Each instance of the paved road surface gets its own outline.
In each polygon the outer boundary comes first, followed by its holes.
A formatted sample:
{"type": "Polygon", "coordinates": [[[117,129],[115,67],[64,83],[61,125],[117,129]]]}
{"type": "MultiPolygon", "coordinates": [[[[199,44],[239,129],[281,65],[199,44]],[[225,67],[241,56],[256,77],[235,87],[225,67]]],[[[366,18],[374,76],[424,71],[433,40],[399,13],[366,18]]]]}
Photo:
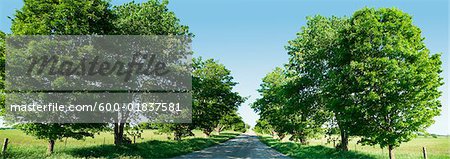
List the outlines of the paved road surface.
{"type": "Polygon", "coordinates": [[[253,158],[288,158],[288,157],[267,146],[260,141],[254,133],[250,132],[251,133],[242,134],[233,139],[212,147],[207,148],[203,150],[194,152],[189,154],[180,156],[175,158],[181,159],[188,158],[228,158],[232,159],[253,158]]]}

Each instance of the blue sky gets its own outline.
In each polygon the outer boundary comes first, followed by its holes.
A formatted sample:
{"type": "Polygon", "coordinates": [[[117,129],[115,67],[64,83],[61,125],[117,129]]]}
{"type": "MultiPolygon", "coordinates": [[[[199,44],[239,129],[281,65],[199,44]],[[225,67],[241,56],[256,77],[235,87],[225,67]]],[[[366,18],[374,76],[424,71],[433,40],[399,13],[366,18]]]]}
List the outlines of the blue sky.
{"type": "MultiPolygon", "coordinates": [[[[446,0],[401,0],[391,1],[385,0],[381,1],[369,0],[288,0],[205,0],[170,0],[169,9],[174,12],[181,19],[181,23],[190,27],[190,31],[195,34],[193,49],[197,56],[217,59],[232,71],[232,75],[239,84],[235,89],[244,96],[250,96],[249,100],[241,106],[239,112],[246,122],[253,125],[258,117],[250,108],[249,104],[259,97],[257,90],[262,78],[275,67],[280,66],[287,62],[288,57],[284,48],[288,40],[295,39],[295,35],[306,22],[305,17],[319,14],[326,16],[349,16],[355,11],[364,7],[396,7],[412,15],[415,24],[421,28],[427,47],[434,53],[439,52],[443,53],[442,59],[444,71],[442,75],[446,84],[442,88],[443,93],[442,100],[443,108],[442,115],[436,118],[436,123],[428,129],[430,133],[450,134],[449,89],[450,79],[449,66],[449,38],[448,29],[449,5],[446,0]]],[[[5,16],[12,16],[15,9],[20,9],[22,1],[0,0],[1,4],[0,13],[0,30],[10,33],[10,20],[5,16]]],[[[112,4],[116,5],[128,2],[128,0],[112,0],[112,4]]]]}

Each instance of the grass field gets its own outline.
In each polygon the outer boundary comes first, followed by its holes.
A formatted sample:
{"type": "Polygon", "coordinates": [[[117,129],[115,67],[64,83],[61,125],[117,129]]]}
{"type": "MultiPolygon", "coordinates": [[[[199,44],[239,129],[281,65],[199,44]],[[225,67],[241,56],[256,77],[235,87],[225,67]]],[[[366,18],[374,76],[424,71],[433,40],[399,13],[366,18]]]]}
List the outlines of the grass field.
{"type": "Polygon", "coordinates": [[[208,138],[205,137],[201,131],[194,131],[195,136],[184,138],[180,142],[169,140],[172,136],[164,134],[155,134],[156,131],[152,130],[145,130],[142,135],[143,139],[137,139],[136,144],[118,147],[113,145],[113,134],[109,133],[102,133],[97,135],[93,138],[87,138],[84,140],[79,140],[69,139],[55,142],[55,152],[50,156],[46,154],[47,142],[43,140],[37,140],[31,136],[29,136],[18,130],[0,130],[0,139],[2,142],[5,138],[9,138],[10,141],[7,152],[6,157],[11,158],[63,158],[67,159],[74,158],[161,158],[172,157],[198,150],[223,142],[238,135],[236,132],[224,132],[219,135],[214,135],[208,138]]]}
{"type": "MultiPolygon", "coordinates": [[[[356,138],[351,139],[349,143],[350,152],[341,152],[333,148],[333,143],[326,143],[326,139],[318,139],[310,140],[308,145],[302,145],[284,140],[281,142],[272,138],[271,136],[260,136],[261,141],[283,153],[295,158],[372,158],[381,159],[388,158],[388,152],[386,148],[382,149],[377,146],[363,146],[359,144],[356,144],[357,140],[356,138]]],[[[450,159],[450,136],[440,136],[436,138],[421,136],[411,141],[403,144],[399,147],[395,149],[395,154],[397,159],[418,159],[422,158],[422,147],[426,146],[429,159],[450,159]]]]}

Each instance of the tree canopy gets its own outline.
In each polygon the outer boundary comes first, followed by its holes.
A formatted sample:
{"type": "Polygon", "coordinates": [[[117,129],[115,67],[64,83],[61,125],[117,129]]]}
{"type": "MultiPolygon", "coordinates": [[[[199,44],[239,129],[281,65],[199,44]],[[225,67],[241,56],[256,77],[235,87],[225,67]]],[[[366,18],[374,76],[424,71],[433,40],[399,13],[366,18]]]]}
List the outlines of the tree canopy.
{"type": "Polygon", "coordinates": [[[113,29],[112,23],[111,19],[114,17],[110,8],[110,4],[106,1],[102,0],[88,0],[74,1],[66,0],[58,1],[24,0],[24,6],[19,10],[17,10],[12,21],[12,25],[11,30],[14,35],[72,35],[109,34],[113,29]]]}
{"type": "Polygon", "coordinates": [[[165,0],[161,2],[157,0],[151,0],[141,3],[131,2],[118,6],[114,6],[112,12],[115,18],[112,22],[114,25],[114,34],[121,35],[193,35],[189,31],[188,26],[180,24],[180,21],[173,12],[169,11],[167,6],[169,2],[165,0]]]}
{"type": "Polygon", "coordinates": [[[192,116],[192,123],[182,124],[163,124],[162,127],[164,132],[174,132],[175,139],[179,140],[183,136],[193,135],[192,134],[191,130],[197,128],[203,131],[208,137],[214,129],[218,126],[223,118],[236,112],[240,104],[244,102],[246,98],[242,97],[236,92],[233,91],[233,88],[237,83],[233,81],[233,77],[231,75],[231,71],[229,70],[223,65],[212,59],[203,60],[202,57],[193,59],[192,88],[193,101],[192,116]]]}
{"type": "Polygon", "coordinates": [[[262,97],[255,102],[252,107],[257,111],[262,119],[271,125],[271,129],[276,132],[281,139],[285,137],[285,135],[290,134],[292,135],[291,140],[299,141],[305,145],[307,142],[307,138],[314,137],[323,131],[322,125],[328,120],[329,113],[325,109],[316,91],[318,91],[312,87],[310,80],[304,77],[299,77],[293,74],[295,71],[283,69],[278,67],[264,78],[259,91],[262,97]]]}
{"type": "MultiPolygon", "coordinates": [[[[441,94],[439,88],[443,83],[440,74],[442,72],[440,54],[431,54],[424,44],[420,29],[413,24],[411,16],[397,9],[383,8],[378,10],[366,8],[354,13],[350,21],[351,26],[344,30],[347,36],[343,37],[343,42],[349,47],[344,47],[343,55],[351,59],[346,71],[340,73],[348,73],[350,78],[355,80],[353,84],[359,88],[352,93],[354,102],[358,104],[364,120],[360,121],[365,123],[362,129],[362,143],[371,145],[378,144],[382,147],[388,147],[390,152],[404,142],[410,141],[418,132],[422,132],[434,122],[433,117],[439,115],[441,106],[439,98],[441,94]]],[[[393,153],[389,154],[393,158],[393,153]]]]}
{"type": "MultiPolygon", "coordinates": [[[[13,35],[80,35],[103,34],[107,34],[112,31],[113,26],[111,20],[113,16],[108,2],[100,0],[66,1],[51,1],[25,0],[24,5],[21,9],[16,11],[12,24],[11,30],[13,35]]],[[[52,153],[54,148],[55,140],[64,138],[65,137],[71,137],[76,139],[80,139],[86,136],[93,136],[94,133],[106,128],[107,124],[61,124],[53,123],[49,124],[41,123],[28,123],[17,125],[17,127],[26,133],[34,136],[40,139],[46,139],[49,143],[48,152],[52,153]]]]}
{"type": "MultiPolygon", "coordinates": [[[[109,20],[113,27],[113,31],[108,34],[123,35],[179,35],[192,36],[193,34],[189,32],[188,27],[180,24],[180,20],[176,17],[174,13],[170,11],[167,7],[168,1],[149,0],[149,1],[141,3],[131,2],[118,6],[114,6],[112,10],[113,18],[109,20]]],[[[130,141],[124,134],[125,123],[114,123],[115,144],[118,145],[122,144],[126,140],[130,141]]]]}
{"type": "Polygon", "coordinates": [[[349,18],[315,16],[307,18],[307,25],[303,27],[294,40],[289,41],[287,48],[290,57],[285,70],[278,68],[263,79],[260,92],[263,97],[255,102],[254,108],[260,115],[263,121],[267,121],[272,130],[296,134],[279,128],[290,127],[295,129],[312,128],[301,121],[291,121],[297,117],[315,117],[307,112],[313,111],[328,119],[311,120],[309,124],[324,125],[331,125],[336,121],[341,137],[341,142],[337,147],[347,150],[349,136],[361,136],[359,143],[388,147],[390,158],[394,158],[393,150],[403,142],[407,142],[419,133],[423,132],[434,122],[433,117],[439,115],[441,104],[439,98],[441,94],[439,88],[443,83],[440,74],[442,72],[440,54],[433,54],[426,48],[419,28],[413,24],[412,17],[396,8],[384,8],[378,9],[364,8],[357,11],[349,18]],[[285,118],[279,114],[294,116],[285,118]],[[289,93],[278,93],[284,91],[289,93]]]}

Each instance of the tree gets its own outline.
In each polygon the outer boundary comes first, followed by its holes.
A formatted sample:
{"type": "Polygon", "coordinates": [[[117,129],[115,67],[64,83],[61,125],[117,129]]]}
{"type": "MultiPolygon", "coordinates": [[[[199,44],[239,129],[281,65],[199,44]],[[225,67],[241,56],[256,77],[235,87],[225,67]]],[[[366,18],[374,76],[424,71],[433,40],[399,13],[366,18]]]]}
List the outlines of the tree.
{"type": "Polygon", "coordinates": [[[379,144],[381,148],[388,147],[390,158],[395,158],[393,150],[403,142],[410,141],[418,132],[422,132],[434,122],[433,117],[439,115],[441,104],[438,99],[442,93],[438,90],[443,83],[440,74],[442,72],[440,54],[431,54],[424,44],[420,29],[413,24],[411,16],[398,9],[392,8],[373,9],[365,8],[354,13],[350,21],[350,26],[344,32],[342,45],[346,45],[341,53],[350,61],[346,67],[345,71],[353,81],[352,85],[359,88],[352,92],[354,101],[359,105],[360,112],[364,113],[363,118],[364,125],[361,129],[362,143],[372,145],[379,144]]]}
{"type": "Polygon", "coordinates": [[[439,115],[441,105],[438,99],[442,93],[437,89],[443,84],[439,74],[442,72],[440,54],[431,54],[424,44],[420,29],[413,25],[411,16],[395,8],[383,8],[378,10],[365,8],[354,13],[350,19],[333,17],[328,19],[319,15],[308,19],[307,27],[303,27],[297,38],[289,42],[288,50],[291,57],[288,66],[303,78],[310,81],[312,88],[316,89],[327,108],[334,113],[330,121],[336,121],[341,135],[341,143],[338,147],[347,151],[348,137],[352,135],[362,137],[360,143],[372,145],[378,144],[382,147],[388,147],[390,158],[394,158],[393,150],[403,142],[409,141],[418,133],[422,131],[433,123],[433,117],[439,115]]]}
{"type": "Polygon", "coordinates": [[[254,128],[252,129],[256,132],[262,134],[269,134],[274,135],[272,134],[273,130],[271,126],[266,120],[262,119],[258,119],[256,122],[256,124],[254,128]]]}
{"type": "Polygon", "coordinates": [[[25,0],[22,8],[15,13],[11,29],[14,35],[69,35],[104,34],[108,34],[112,31],[113,27],[111,24],[111,18],[114,16],[109,8],[111,6],[108,2],[101,0],[92,0],[70,1],[66,0],[58,1],[25,0]]]}
{"type": "Polygon", "coordinates": [[[216,128],[222,118],[225,116],[236,112],[239,105],[244,102],[245,98],[241,97],[237,92],[233,92],[232,89],[237,83],[233,81],[233,77],[231,75],[231,71],[225,68],[225,66],[212,59],[203,60],[201,57],[193,59],[192,88],[193,101],[192,114],[192,123],[185,123],[163,124],[160,125],[161,129],[160,130],[165,133],[174,133],[174,140],[181,140],[181,137],[194,135],[191,131],[196,128],[202,130],[208,137],[212,131],[216,128]]]}
{"type": "Polygon", "coordinates": [[[130,2],[119,6],[114,6],[113,12],[115,16],[114,25],[114,33],[118,35],[187,35],[192,36],[192,33],[189,32],[189,27],[185,25],[181,25],[179,20],[173,12],[169,11],[168,6],[169,2],[168,0],[164,0],[161,2],[157,0],[151,0],[141,3],[130,2]]]}
{"type": "Polygon", "coordinates": [[[307,143],[307,138],[312,137],[322,131],[322,126],[328,118],[329,114],[325,109],[319,97],[317,87],[313,87],[312,82],[313,80],[308,79],[305,75],[300,76],[293,70],[286,70],[277,67],[274,71],[268,74],[263,80],[262,88],[258,90],[261,94],[262,98],[258,99],[252,106],[260,115],[262,119],[266,120],[282,140],[286,134],[290,134],[293,136],[289,140],[299,140],[303,145],[307,143]]]}
{"type": "Polygon", "coordinates": [[[252,107],[260,116],[260,118],[268,122],[268,123],[281,139],[286,135],[292,127],[289,117],[286,112],[285,105],[287,98],[282,93],[283,87],[288,80],[284,69],[277,67],[274,71],[266,75],[263,79],[263,83],[260,86],[262,87],[257,91],[261,93],[262,98],[257,99],[252,105],[252,107]]]}
{"type": "Polygon", "coordinates": [[[307,144],[307,139],[315,137],[319,134],[323,132],[323,126],[325,122],[329,120],[331,114],[326,109],[320,95],[320,90],[318,86],[313,85],[314,80],[306,77],[305,75],[301,77],[294,76],[298,74],[294,71],[290,71],[291,77],[286,84],[283,89],[283,96],[288,97],[285,105],[286,113],[290,120],[292,124],[291,129],[289,129],[289,134],[292,134],[290,140],[298,141],[303,144],[307,144]]]}
{"type": "Polygon", "coordinates": [[[125,129],[126,129],[126,135],[132,137],[133,139],[132,143],[135,144],[136,142],[136,138],[142,138],[143,129],[145,129],[140,126],[141,125],[136,125],[132,126],[128,125],[125,129]]]}
{"type": "Polygon", "coordinates": [[[303,89],[313,101],[320,102],[330,111],[333,113],[340,131],[341,142],[337,147],[343,150],[348,150],[348,140],[350,135],[355,135],[354,131],[358,130],[356,122],[357,120],[355,114],[358,114],[358,109],[349,96],[351,91],[354,87],[348,86],[344,86],[345,83],[350,83],[347,74],[341,73],[346,63],[343,59],[347,58],[340,54],[340,40],[342,37],[342,30],[348,26],[348,19],[335,17],[327,18],[319,15],[312,17],[308,17],[307,25],[298,33],[296,39],[289,41],[289,45],[286,47],[290,56],[288,67],[300,76],[303,81],[305,88],[311,88],[310,91],[308,89],[303,89]]]}
{"type": "Polygon", "coordinates": [[[220,134],[221,131],[225,130],[244,131],[248,128],[244,122],[241,116],[235,111],[234,112],[224,115],[217,123],[216,129],[214,130],[220,134]]]}
{"type": "Polygon", "coordinates": [[[237,83],[233,81],[230,70],[226,69],[224,65],[217,62],[212,59],[202,60],[202,58],[194,58],[193,63],[193,124],[204,132],[208,137],[215,127],[216,128],[218,123],[222,117],[228,114],[234,113],[245,99],[236,92],[231,91],[237,83]]]}
{"type": "MultiPolygon", "coordinates": [[[[13,35],[78,35],[105,34],[111,32],[113,27],[111,21],[112,13],[109,8],[109,3],[105,1],[99,0],[67,1],[51,1],[29,0],[25,0],[24,5],[21,9],[16,11],[11,27],[13,35]]],[[[55,140],[69,137],[77,139],[81,139],[85,137],[93,137],[93,134],[106,128],[108,124],[75,124],[67,123],[63,124],[53,123],[30,123],[28,124],[19,124],[16,127],[28,134],[32,135],[40,139],[48,140],[48,152],[52,153],[54,148],[55,140]]]]}
{"type": "MultiPolygon", "coordinates": [[[[117,6],[114,7],[113,12],[114,18],[111,20],[113,24],[113,29],[112,34],[121,35],[181,35],[192,36],[192,34],[188,32],[188,27],[180,24],[179,20],[174,13],[168,10],[168,1],[164,0],[161,2],[157,0],[150,0],[143,3],[138,3],[132,2],[117,6]]],[[[124,130],[126,123],[114,123],[114,143],[117,145],[123,144],[124,141],[127,140],[124,135],[124,130]]],[[[176,130],[178,130],[179,126],[175,126],[176,130]]]]}
{"type": "Polygon", "coordinates": [[[174,140],[179,141],[181,141],[181,138],[184,137],[190,136],[194,136],[194,133],[193,135],[192,130],[196,127],[193,127],[193,124],[185,123],[164,123],[166,124],[161,124],[157,127],[159,128],[158,131],[160,132],[169,134],[172,133],[174,137],[174,140]]]}
{"type": "Polygon", "coordinates": [[[242,120],[241,120],[238,122],[233,124],[230,130],[231,130],[244,133],[251,127],[242,120]]]}

